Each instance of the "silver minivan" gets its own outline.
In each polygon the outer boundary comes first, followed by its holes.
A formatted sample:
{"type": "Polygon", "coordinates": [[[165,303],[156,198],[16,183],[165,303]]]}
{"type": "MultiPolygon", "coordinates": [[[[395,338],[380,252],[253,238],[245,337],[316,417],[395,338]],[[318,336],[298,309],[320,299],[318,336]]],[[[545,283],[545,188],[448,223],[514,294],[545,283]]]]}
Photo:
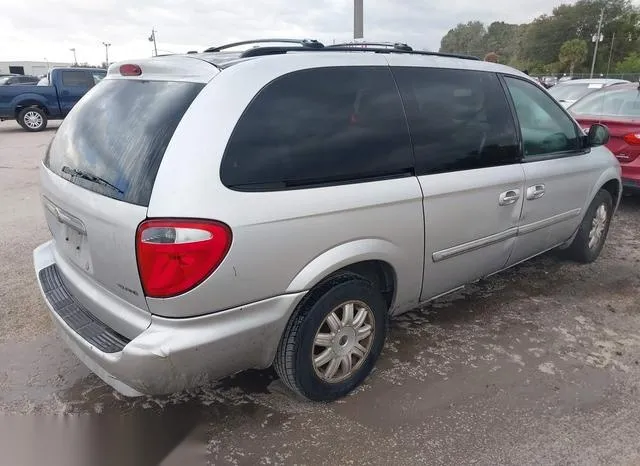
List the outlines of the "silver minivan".
{"type": "Polygon", "coordinates": [[[198,54],[166,56],[111,65],[107,76],[76,105],[53,138],[41,167],[42,203],[53,239],[34,250],[34,263],[41,291],[63,339],[90,369],[123,395],[163,394],[197,386],[246,369],[274,366],[285,385],[311,400],[333,400],[350,392],[368,376],[382,350],[389,318],[551,249],[561,248],[569,258],[586,263],[598,258],[621,194],[620,165],[605,147],[607,128],[596,124],[586,133],[554,99],[528,76],[508,67],[467,57],[413,51],[410,47],[328,46],[304,40],[298,44],[264,45],[238,51],[220,47],[198,54]]]}

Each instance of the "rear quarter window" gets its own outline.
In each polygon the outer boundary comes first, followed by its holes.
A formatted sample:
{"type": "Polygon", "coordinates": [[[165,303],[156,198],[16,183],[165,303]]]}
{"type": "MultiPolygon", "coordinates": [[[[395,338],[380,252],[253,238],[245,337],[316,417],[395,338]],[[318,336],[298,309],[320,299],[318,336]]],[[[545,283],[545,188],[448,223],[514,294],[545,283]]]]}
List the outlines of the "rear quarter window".
{"type": "Polygon", "coordinates": [[[413,168],[413,162],[409,134],[401,100],[391,73],[387,67],[333,67],[302,70],[285,75],[271,82],[261,90],[239,120],[228,143],[221,165],[221,179],[226,186],[239,190],[275,190],[364,181],[384,177],[404,176],[413,168]]]}
{"type": "Polygon", "coordinates": [[[147,207],[160,162],[178,124],[186,111],[204,85],[199,83],[105,79],[85,95],[64,120],[50,146],[44,162],[49,169],[58,175],[84,188],[115,199],[147,207]],[[71,174],[75,170],[100,178],[104,182],[93,182],[71,174]]]}
{"type": "Polygon", "coordinates": [[[64,86],[77,87],[87,87],[94,82],[90,82],[88,73],[84,71],[62,71],[62,83],[64,86]]]}

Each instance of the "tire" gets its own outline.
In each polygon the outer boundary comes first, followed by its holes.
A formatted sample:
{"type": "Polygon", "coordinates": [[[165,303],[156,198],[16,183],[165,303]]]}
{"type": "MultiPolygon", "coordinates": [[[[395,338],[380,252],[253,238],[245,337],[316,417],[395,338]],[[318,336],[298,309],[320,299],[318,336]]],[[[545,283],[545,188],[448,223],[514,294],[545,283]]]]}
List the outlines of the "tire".
{"type": "Polygon", "coordinates": [[[608,232],[613,211],[613,200],[611,194],[602,188],[596,195],[589,207],[580,225],[576,236],[571,244],[565,251],[565,255],[569,258],[578,262],[585,263],[590,263],[596,260],[600,253],[604,245],[608,232]],[[599,228],[600,233],[596,240],[591,237],[596,234],[599,228]],[[603,218],[602,214],[602,208],[606,209],[603,218]],[[600,218],[600,223],[596,224],[598,218],[600,218]]]}
{"type": "Polygon", "coordinates": [[[307,294],[290,319],[277,351],[274,367],[281,379],[292,391],[312,401],[330,401],[338,399],[346,395],[362,383],[372,370],[382,350],[386,336],[388,319],[388,307],[381,293],[366,279],[356,274],[345,273],[334,277],[319,285],[307,294]],[[350,319],[345,317],[345,309],[349,303],[354,304],[352,325],[342,325],[350,319]],[[328,363],[315,365],[313,359],[329,351],[331,359],[328,363]],[[324,320],[332,313],[340,322],[339,330],[333,333],[328,321],[336,327],[335,319],[324,320]],[[318,333],[326,337],[319,346],[315,343],[318,333]],[[336,364],[333,360],[341,360],[333,376],[329,373],[336,364]],[[363,338],[368,324],[372,327],[369,337],[363,338]],[[361,311],[366,314],[362,326],[358,325],[362,319],[361,311]],[[362,348],[367,349],[363,357],[359,357],[362,348]],[[347,372],[347,364],[351,364],[351,371],[347,372]],[[356,328],[361,330],[359,337],[356,328]]]}
{"type": "Polygon", "coordinates": [[[24,109],[19,112],[17,120],[20,125],[26,130],[30,132],[38,132],[43,130],[47,127],[48,119],[44,111],[38,107],[34,106],[24,108],[24,109]]]}

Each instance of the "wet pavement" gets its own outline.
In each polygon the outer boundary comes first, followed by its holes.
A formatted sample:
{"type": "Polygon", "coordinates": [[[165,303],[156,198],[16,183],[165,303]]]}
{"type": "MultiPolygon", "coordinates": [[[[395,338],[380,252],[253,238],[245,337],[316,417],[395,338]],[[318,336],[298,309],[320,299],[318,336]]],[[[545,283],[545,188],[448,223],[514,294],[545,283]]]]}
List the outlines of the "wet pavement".
{"type": "Polygon", "coordinates": [[[640,464],[640,197],[626,197],[612,225],[609,240],[598,262],[586,266],[564,262],[551,253],[393,320],[386,347],[374,372],[355,394],[332,404],[314,404],[294,398],[269,370],[247,372],[202,389],[166,397],[122,398],[89,372],[61,342],[53,330],[36,287],[30,251],[49,237],[38,198],[37,167],[56,128],[38,134],[25,133],[12,122],[0,123],[0,408],[6,414],[33,414],[38,416],[0,416],[0,464],[92,465],[97,464],[239,464],[407,464],[640,464]]]}

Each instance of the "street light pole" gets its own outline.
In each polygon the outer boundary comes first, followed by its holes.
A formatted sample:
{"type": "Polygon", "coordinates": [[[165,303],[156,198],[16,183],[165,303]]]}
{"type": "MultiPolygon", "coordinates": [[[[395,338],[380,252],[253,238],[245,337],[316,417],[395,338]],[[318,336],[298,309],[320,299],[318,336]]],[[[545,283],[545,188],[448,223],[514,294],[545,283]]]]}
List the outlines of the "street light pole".
{"type": "Polygon", "coordinates": [[[363,0],[354,0],[354,39],[361,39],[364,37],[363,34],[363,0]]]}
{"type": "Polygon", "coordinates": [[[149,36],[149,41],[154,43],[154,56],[157,56],[158,54],[157,46],[156,41],[156,32],[155,28],[152,28],[152,32],[150,38],[149,36]]]}
{"type": "Polygon", "coordinates": [[[597,33],[594,41],[595,43],[593,56],[590,74],[590,78],[593,78],[594,71],[596,58],[597,54],[598,46],[601,39],[601,31],[604,14],[604,6],[601,10],[600,18],[598,24],[597,33]]]}
{"type": "Polygon", "coordinates": [[[102,42],[105,47],[106,61],[106,68],[110,67],[109,66],[109,58],[108,49],[111,45],[111,43],[102,42]]]}
{"type": "Polygon", "coordinates": [[[613,49],[614,45],[615,37],[615,31],[612,35],[610,50],[608,62],[606,77],[610,76],[609,75],[611,62],[613,49]]]}
{"type": "Polygon", "coordinates": [[[76,48],[70,48],[69,50],[73,52],[74,60],[74,65],[76,66],[78,65],[76,53],[76,48]]]}

